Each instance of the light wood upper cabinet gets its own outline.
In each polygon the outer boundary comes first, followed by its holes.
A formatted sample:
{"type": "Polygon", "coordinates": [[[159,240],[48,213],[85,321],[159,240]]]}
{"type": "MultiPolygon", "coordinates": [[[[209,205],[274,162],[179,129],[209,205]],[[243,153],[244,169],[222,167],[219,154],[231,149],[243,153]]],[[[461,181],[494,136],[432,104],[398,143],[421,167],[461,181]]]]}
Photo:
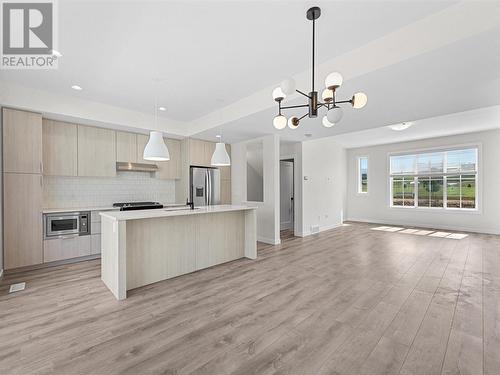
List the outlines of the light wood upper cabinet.
{"type": "Polygon", "coordinates": [[[143,159],[143,157],[144,149],[149,139],[149,135],[137,134],[137,161],[138,163],[151,164],[157,164],[158,163],[143,159]]]}
{"type": "Polygon", "coordinates": [[[205,151],[205,141],[196,139],[189,139],[189,164],[195,166],[206,166],[205,151]]]}
{"type": "Polygon", "coordinates": [[[77,125],[75,124],[43,119],[42,128],[43,160],[43,172],[45,175],[64,176],[77,176],[77,125]]]}
{"type": "Polygon", "coordinates": [[[5,269],[10,269],[30,265],[41,264],[43,259],[42,242],[42,175],[38,174],[16,173],[3,173],[4,185],[4,251],[5,269]]]}
{"type": "Polygon", "coordinates": [[[116,175],[116,133],[114,130],[78,125],[78,176],[105,176],[112,177],[116,175]]]}
{"type": "MultiPolygon", "coordinates": [[[[227,166],[223,167],[219,167],[219,168],[221,172],[221,180],[230,180],[231,178],[231,166],[227,166]]],[[[231,146],[228,144],[226,144],[226,149],[229,155],[230,157],[231,155],[231,146]]]]}
{"type": "Polygon", "coordinates": [[[3,108],[3,172],[26,173],[42,173],[42,118],[41,114],[11,109],[3,108]]]}
{"type": "Polygon", "coordinates": [[[138,145],[137,134],[134,133],[117,131],[116,134],[116,162],[137,162],[138,154],[138,145]]]}
{"type": "Polygon", "coordinates": [[[159,169],[156,176],[162,179],[181,179],[181,143],[179,140],[171,139],[164,139],[170,154],[170,161],[158,162],[159,169]]]}
{"type": "Polygon", "coordinates": [[[204,165],[208,167],[212,166],[211,165],[211,159],[213,154],[215,150],[215,143],[213,142],[204,141],[204,165]]]}
{"type": "Polygon", "coordinates": [[[211,167],[211,159],[213,154],[215,150],[215,142],[212,142],[195,139],[189,139],[189,165],[196,166],[200,166],[211,167]]]}

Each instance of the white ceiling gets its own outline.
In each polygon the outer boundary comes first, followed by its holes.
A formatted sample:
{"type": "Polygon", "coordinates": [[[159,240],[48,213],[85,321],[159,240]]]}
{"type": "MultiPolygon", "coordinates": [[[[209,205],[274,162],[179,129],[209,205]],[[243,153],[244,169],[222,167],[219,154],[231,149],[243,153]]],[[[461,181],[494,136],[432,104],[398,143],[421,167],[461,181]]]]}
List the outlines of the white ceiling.
{"type": "Polygon", "coordinates": [[[179,1],[175,2],[59,1],[59,49],[63,54],[57,71],[0,71],[0,80],[80,100],[87,100],[142,113],[152,113],[156,94],[167,111],[160,116],[176,121],[175,133],[209,139],[221,132],[229,143],[273,133],[272,121],[275,111],[269,89],[285,77],[294,75],[303,91],[309,91],[311,23],[305,19],[305,10],[312,5],[321,5],[322,15],[317,24],[317,40],[318,86],[323,82],[325,72],[340,68],[346,79],[339,96],[348,98],[354,91],[365,91],[369,97],[368,105],[362,111],[346,108],[343,121],[330,130],[320,126],[321,118],[308,120],[296,131],[286,130],[279,133],[287,141],[304,140],[307,132],[314,138],[360,131],[398,122],[426,118],[500,103],[500,79],[498,67],[500,63],[500,3],[491,2],[397,1],[310,2],[294,1],[179,1]],[[69,88],[75,83],[85,89],[79,93],[69,88]],[[163,82],[155,85],[154,78],[160,78],[163,82]]]}
{"type": "Polygon", "coordinates": [[[335,135],[331,138],[346,148],[353,148],[377,145],[410,141],[465,133],[485,131],[495,129],[500,129],[500,105],[483,108],[420,120],[413,122],[411,127],[402,131],[395,131],[385,126],[335,135]]]}

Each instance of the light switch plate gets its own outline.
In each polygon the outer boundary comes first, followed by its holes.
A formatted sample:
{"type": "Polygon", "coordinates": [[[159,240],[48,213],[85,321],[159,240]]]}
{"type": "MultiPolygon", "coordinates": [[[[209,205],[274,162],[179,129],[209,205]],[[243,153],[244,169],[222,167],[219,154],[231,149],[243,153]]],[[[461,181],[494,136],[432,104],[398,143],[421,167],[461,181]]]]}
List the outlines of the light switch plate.
{"type": "Polygon", "coordinates": [[[26,285],[26,283],[24,282],[20,282],[22,283],[11,284],[9,289],[9,293],[12,293],[24,290],[26,285]]]}

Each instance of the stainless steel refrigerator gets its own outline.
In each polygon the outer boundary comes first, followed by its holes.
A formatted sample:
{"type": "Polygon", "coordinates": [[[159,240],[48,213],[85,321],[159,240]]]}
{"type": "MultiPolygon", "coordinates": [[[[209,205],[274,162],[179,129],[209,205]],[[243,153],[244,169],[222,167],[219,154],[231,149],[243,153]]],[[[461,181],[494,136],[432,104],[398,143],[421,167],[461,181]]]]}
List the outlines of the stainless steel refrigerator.
{"type": "Polygon", "coordinates": [[[191,167],[190,170],[190,196],[191,202],[193,202],[195,206],[217,205],[220,204],[220,171],[215,168],[191,167]]]}

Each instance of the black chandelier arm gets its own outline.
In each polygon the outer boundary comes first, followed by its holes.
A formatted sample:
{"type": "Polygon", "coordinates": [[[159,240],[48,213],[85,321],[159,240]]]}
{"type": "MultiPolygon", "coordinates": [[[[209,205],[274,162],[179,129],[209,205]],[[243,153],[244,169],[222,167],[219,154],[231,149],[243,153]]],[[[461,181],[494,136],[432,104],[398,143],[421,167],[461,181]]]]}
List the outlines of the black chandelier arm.
{"type": "Polygon", "coordinates": [[[307,94],[297,89],[295,91],[304,96],[310,99],[311,97],[307,94]]]}
{"type": "Polygon", "coordinates": [[[299,118],[298,119],[299,121],[306,117],[307,115],[308,117],[309,112],[306,113],[302,116],[299,118]]]}
{"type": "Polygon", "coordinates": [[[285,106],[281,107],[281,109],[285,109],[300,108],[309,107],[309,105],[307,104],[303,104],[305,105],[301,105],[285,106]]]}
{"type": "Polygon", "coordinates": [[[336,104],[351,103],[352,105],[352,99],[349,100],[337,101],[334,103],[336,104]]]}

